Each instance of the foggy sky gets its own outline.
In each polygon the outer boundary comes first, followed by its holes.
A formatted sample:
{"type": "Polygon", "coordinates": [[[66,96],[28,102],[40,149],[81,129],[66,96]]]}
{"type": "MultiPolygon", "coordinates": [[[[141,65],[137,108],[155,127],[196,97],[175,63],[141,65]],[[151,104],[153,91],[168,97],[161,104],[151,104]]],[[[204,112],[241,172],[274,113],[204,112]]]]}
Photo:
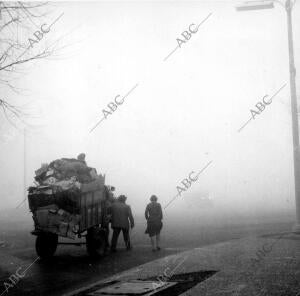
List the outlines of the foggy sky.
{"type": "MultiPolygon", "coordinates": [[[[85,152],[88,165],[96,167],[99,173],[105,173],[107,183],[116,187],[116,193],[128,195],[128,202],[136,212],[141,212],[152,194],[156,194],[164,207],[177,193],[176,186],[193,171],[198,172],[211,160],[211,165],[200,175],[198,180],[168,207],[168,211],[180,211],[191,205],[191,200],[195,201],[195,207],[201,207],[196,199],[208,192],[217,207],[246,211],[287,209],[294,208],[291,123],[286,20],[284,8],[275,4],[275,9],[258,11],[238,12],[234,9],[236,1],[201,1],[193,2],[181,1],[151,2],[140,1],[136,2],[56,2],[53,18],[64,12],[63,16],[51,29],[41,42],[57,39],[67,33],[64,42],[68,45],[57,58],[35,62],[18,81],[18,87],[29,89],[26,95],[19,95],[3,88],[0,95],[18,105],[25,104],[36,118],[27,119],[36,127],[27,129],[25,161],[26,187],[32,183],[34,172],[42,163],[63,157],[76,157],[80,152],[85,152]],[[238,130],[251,116],[250,110],[266,95],[272,96],[283,84],[287,84],[268,107],[238,134],[238,130]],[[123,97],[135,84],[139,84],[113,114],[108,116],[92,133],[88,132],[103,116],[102,110],[118,95],[123,97]],[[199,28],[197,32],[165,61],[165,57],[177,46],[176,38],[192,24],[199,24],[209,13],[213,13],[199,28]]],[[[19,130],[14,130],[1,113],[1,144],[0,167],[1,209],[14,207],[24,198],[24,146],[22,124],[19,130]]],[[[296,3],[293,13],[295,64],[300,69],[299,55],[300,43],[298,38],[300,31],[300,4],[296,3]]]]}

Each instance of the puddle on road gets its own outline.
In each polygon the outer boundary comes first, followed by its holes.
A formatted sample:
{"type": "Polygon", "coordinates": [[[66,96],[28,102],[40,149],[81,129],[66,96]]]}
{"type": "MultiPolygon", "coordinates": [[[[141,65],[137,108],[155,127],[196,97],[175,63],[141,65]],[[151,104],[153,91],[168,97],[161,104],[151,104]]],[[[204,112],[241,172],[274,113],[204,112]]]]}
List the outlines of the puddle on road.
{"type": "Polygon", "coordinates": [[[161,296],[166,296],[168,295],[177,296],[181,294],[190,289],[196,285],[214,275],[217,271],[212,270],[210,271],[202,271],[178,274],[174,275],[164,282],[157,281],[157,277],[151,277],[144,279],[139,279],[124,281],[113,281],[104,283],[85,290],[73,295],[80,296],[115,296],[120,295],[127,296],[125,295],[161,296]]]}

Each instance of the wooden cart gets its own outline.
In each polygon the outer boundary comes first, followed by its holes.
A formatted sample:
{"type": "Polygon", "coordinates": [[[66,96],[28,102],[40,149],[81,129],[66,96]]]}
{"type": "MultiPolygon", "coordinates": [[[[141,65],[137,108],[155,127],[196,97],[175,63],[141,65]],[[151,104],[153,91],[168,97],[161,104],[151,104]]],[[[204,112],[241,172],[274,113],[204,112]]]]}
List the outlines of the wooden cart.
{"type": "Polygon", "coordinates": [[[67,211],[62,210],[58,210],[59,206],[55,209],[58,198],[54,195],[47,195],[43,202],[49,204],[43,207],[37,206],[37,201],[41,203],[41,195],[28,193],[29,207],[33,215],[34,225],[34,229],[31,233],[36,236],[36,252],[42,258],[48,258],[53,256],[57,248],[57,244],[66,244],[81,245],[82,243],[75,242],[63,243],[58,243],[58,237],[67,237],[72,239],[85,237],[87,250],[90,256],[96,257],[103,256],[107,247],[108,224],[109,218],[107,213],[109,205],[112,201],[114,187],[111,187],[102,185],[95,190],[86,190],[80,191],[71,195],[72,199],[72,207],[76,208],[77,215],[69,215],[67,211]]]}

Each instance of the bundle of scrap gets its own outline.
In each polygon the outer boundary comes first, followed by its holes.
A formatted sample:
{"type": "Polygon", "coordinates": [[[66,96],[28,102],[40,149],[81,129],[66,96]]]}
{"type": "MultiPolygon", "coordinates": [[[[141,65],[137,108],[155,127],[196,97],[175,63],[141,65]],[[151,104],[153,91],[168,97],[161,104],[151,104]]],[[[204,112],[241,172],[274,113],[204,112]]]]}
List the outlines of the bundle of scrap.
{"type": "Polygon", "coordinates": [[[33,214],[36,230],[42,229],[50,231],[66,237],[74,238],[80,218],[79,200],[82,193],[102,189],[104,186],[104,176],[98,175],[96,169],[87,166],[85,162],[78,157],[77,159],[63,158],[52,161],[50,164],[42,164],[40,168],[35,171],[35,185],[28,188],[29,193],[28,196],[30,210],[33,214]]]}

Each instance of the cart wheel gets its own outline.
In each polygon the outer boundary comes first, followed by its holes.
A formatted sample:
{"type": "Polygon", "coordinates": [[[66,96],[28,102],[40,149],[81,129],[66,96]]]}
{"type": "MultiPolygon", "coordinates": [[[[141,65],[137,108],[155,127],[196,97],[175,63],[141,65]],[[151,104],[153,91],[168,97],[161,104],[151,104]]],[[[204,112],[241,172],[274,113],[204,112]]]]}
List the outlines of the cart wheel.
{"type": "Polygon", "coordinates": [[[87,230],[86,241],[86,245],[88,254],[92,257],[99,257],[97,258],[104,256],[106,249],[105,231],[102,230],[98,227],[94,227],[87,230]]]}
{"type": "Polygon", "coordinates": [[[37,253],[40,258],[45,259],[49,258],[53,256],[56,250],[58,243],[58,236],[57,234],[49,233],[41,233],[37,235],[36,241],[36,245],[35,245],[37,253]]]}

